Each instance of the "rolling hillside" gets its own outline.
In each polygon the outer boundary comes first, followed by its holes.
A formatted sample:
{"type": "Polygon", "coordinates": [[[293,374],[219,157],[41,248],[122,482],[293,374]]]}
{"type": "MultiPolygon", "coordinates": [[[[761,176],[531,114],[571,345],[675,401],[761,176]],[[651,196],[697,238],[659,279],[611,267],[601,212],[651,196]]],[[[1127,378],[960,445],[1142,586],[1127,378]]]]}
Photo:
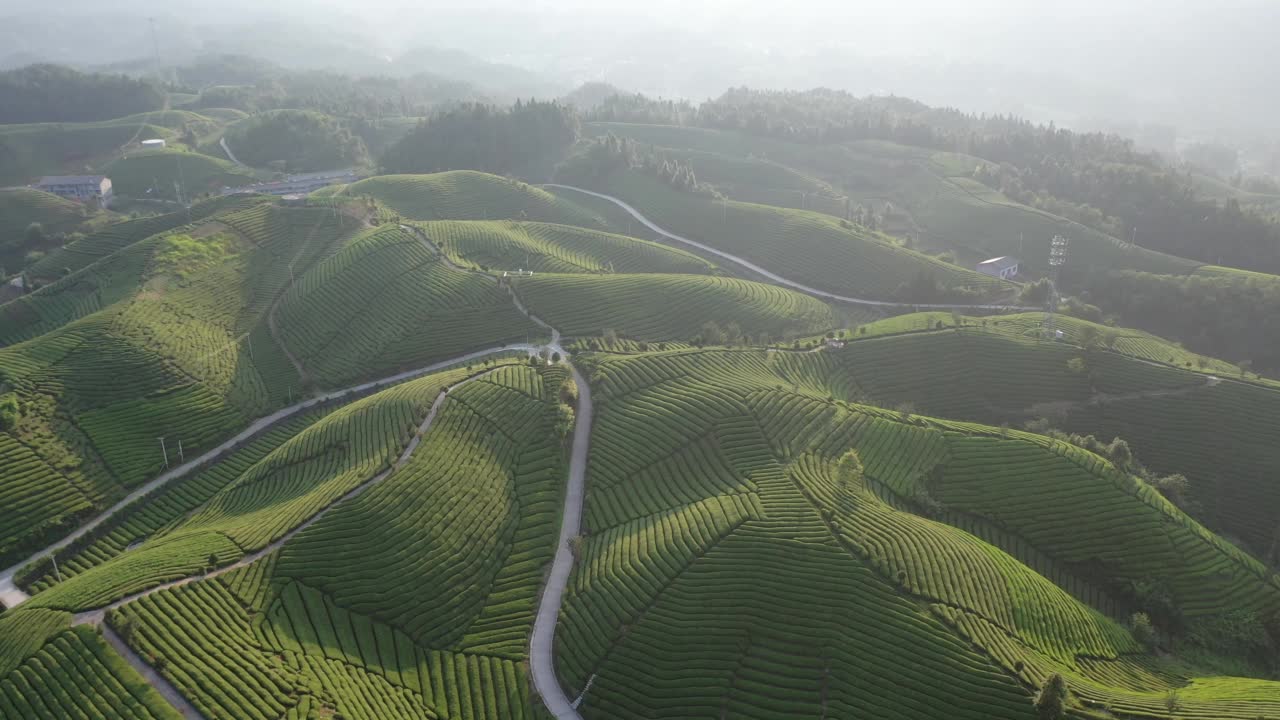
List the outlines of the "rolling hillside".
{"type": "Polygon", "coordinates": [[[689,274],[705,274],[712,271],[712,266],[701,258],[678,249],[629,237],[574,226],[531,222],[439,221],[419,224],[428,237],[443,249],[456,263],[492,271],[525,269],[540,272],[577,273],[632,272],[659,272],[689,274]]]}
{"type": "Polygon", "coordinates": [[[167,465],[156,440],[166,435],[192,453],[210,447],[258,415],[285,403],[300,380],[272,336],[265,320],[271,304],[290,282],[290,263],[305,269],[351,228],[343,226],[344,217],[324,209],[288,208],[262,204],[195,226],[186,234],[157,235],[127,247],[41,291],[5,305],[9,337],[19,341],[0,350],[0,375],[19,408],[10,433],[3,436],[9,454],[23,471],[4,475],[3,557],[10,560],[42,539],[58,535],[167,465]]]}
{"type": "Polygon", "coordinates": [[[1050,213],[1016,203],[970,179],[974,168],[985,162],[976,158],[877,141],[866,141],[832,145],[808,145],[701,128],[595,123],[589,129],[600,134],[611,133],[683,152],[699,177],[723,187],[732,198],[792,206],[784,197],[795,192],[795,184],[773,169],[751,172],[752,182],[746,183],[721,169],[725,157],[734,158],[740,166],[758,155],[823,185],[809,185],[818,195],[812,208],[842,216],[845,204],[820,199],[834,189],[850,198],[850,202],[885,211],[891,231],[904,236],[918,236],[921,246],[938,250],[950,250],[967,263],[1002,254],[1015,254],[1034,274],[1047,272],[1048,238],[1060,233],[1071,237],[1072,267],[1142,270],[1148,272],[1186,274],[1200,264],[1133,246],[1050,213]]]}
{"type": "Polygon", "coordinates": [[[204,154],[176,149],[132,152],[103,166],[101,172],[111,177],[114,191],[119,194],[137,198],[177,199],[175,185],[183,188],[184,197],[193,198],[209,193],[216,194],[224,187],[234,187],[254,182],[255,178],[250,172],[227,161],[204,154]]]}
{"type": "Polygon", "coordinates": [[[366,233],[304,274],[282,299],[276,321],[285,349],[301,364],[309,380],[333,387],[476,350],[539,336],[545,331],[522,315],[494,279],[456,269],[443,261],[419,235],[396,226],[385,226],[366,233]]]}
{"type": "Polygon", "coordinates": [[[739,202],[720,202],[680,191],[635,171],[619,171],[608,176],[600,185],[600,190],[625,200],[665,229],[760,265],[790,280],[832,293],[881,300],[914,300],[918,302],[937,302],[961,290],[970,293],[978,300],[995,298],[1011,293],[1013,285],[899,246],[888,238],[824,214],[739,202]],[[912,292],[912,282],[918,282],[921,276],[943,288],[943,294],[912,292]]]}
{"type": "Polygon", "coordinates": [[[610,329],[623,338],[643,341],[690,340],[698,336],[714,344],[724,341],[706,337],[708,322],[720,329],[757,338],[802,335],[829,328],[835,321],[830,307],[818,300],[784,288],[731,278],[656,274],[612,275],[559,275],[538,273],[532,277],[515,279],[512,286],[531,312],[570,336],[597,336],[610,329]],[[663,311],[672,306],[682,308],[678,314],[663,311]]]}
{"type": "Polygon", "coordinates": [[[455,171],[428,175],[406,175],[376,176],[344,187],[321,191],[321,195],[337,193],[341,195],[358,196],[368,195],[405,219],[416,220],[524,220],[572,225],[606,230],[604,219],[575,204],[523,183],[484,173],[469,171],[455,171]]]}
{"type": "Polygon", "coordinates": [[[830,354],[835,368],[832,382],[852,396],[890,408],[906,404],[922,412],[983,422],[1019,424],[1045,417],[1053,428],[1094,435],[1107,442],[1118,436],[1128,441],[1139,459],[1159,473],[1183,473],[1192,481],[1190,494],[1211,526],[1245,544],[1259,558],[1274,556],[1275,513],[1280,511],[1280,494],[1267,478],[1278,461],[1268,438],[1280,430],[1280,388],[1270,381],[1240,381],[1238,368],[1202,357],[1139,331],[1105,328],[1069,318],[1059,320],[1068,342],[1048,344],[1033,337],[1039,314],[982,319],[965,318],[957,330],[950,315],[906,315],[863,327],[844,350],[830,354]],[[1085,336],[1096,338],[1087,351],[1077,343],[1085,336]],[[1231,447],[1229,452],[1215,451],[1214,447],[1231,447]]]}
{"type": "MultiPolygon", "coordinates": [[[[591,125],[657,144],[686,180],[670,185],[650,163],[620,163],[578,192],[469,171],[374,177],[299,199],[223,196],[174,213],[110,224],[51,252],[28,270],[38,288],[0,309],[0,718],[251,718],[255,720],[588,720],[840,718],[1030,720],[1043,687],[1065,685],[1063,720],[1280,720],[1279,384],[1144,331],[1060,316],[1050,342],[1041,312],[1010,312],[1023,286],[970,272],[964,256],[1007,251],[1015,232],[1059,232],[1067,222],[974,186],[970,156],[878,143],[811,145],[682,127],[591,125]],[[885,316],[934,301],[946,311],[885,316]],[[950,249],[959,264],[920,251],[950,249]]],[[[118,158],[115,173],[135,191],[170,181],[179,161],[188,187],[242,174],[222,161],[179,150],[118,158]]],[[[1080,263],[1207,276],[1232,273],[1079,233],[1080,263]]],[[[154,114],[174,134],[190,115],[154,114]]]]}
{"type": "Polygon", "coordinates": [[[220,124],[216,120],[186,111],[173,110],[143,113],[107,121],[83,123],[43,123],[0,126],[0,142],[12,156],[11,162],[6,162],[0,170],[0,184],[26,184],[42,175],[83,173],[90,168],[97,167],[114,158],[130,144],[145,139],[156,138],[175,140],[183,126],[198,131],[220,124]]]}
{"type": "Polygon", "coordinates": [[[585,529],[585,560],[568,597],[562,676],[571,694],[585,690],[582,717],[644,717],[698,707],[700,713],[751,714],[782,711],[795,716],[878,707],[882,716],[926,717],[943,704],[949,717],[1027,717],[1025,699],[1051,671],[1064,674],[1083,704],[1161,717],[1168,690],[1183,692],[1181,717],[1255,717],[1278,709],[1261,682],[1188,677],[1186,668],[1145,659],[1128,630],[1074,597],[1088,594],[1089,582],[1064,571],[1056,585],[1027,567],[1031,546],[1064,569],[1092,557],[1097,574],[1125,577],[1165,567],[1189,581],[1174,592],[1188,616],[1213,616],[1238,598],[1257,612],[1272,612],[1280,600],[1280,585],[1256,563],[1096,456],[1037,436],[903,415],[832,401],[798,378],[820,374],[823,355],[683,352],[634,357],[590,358],[604,408],[595,429],[585,529]],[[927,516],[989,517],[1004,531],[978,535],[927,516]],[[1043,513],[1047,509],[1072,515],[1050,523],[1043,513]],[[1052,499],[1060,487],[1076,494],[1076,500],[1052,499]],[[1125,677],[1143,677],[1147,685],[1139,691],[1125,677]],[[845,452],[856,449],[862,460],[850,465],[845,452]],[[1105,514],[1087,509],[1092,502],[1112,509],[1105,514]],[[1204,586],[1213,566],[1216,587],[1204,586]],[[920,503],[932,495],[935,510],[920,503]],[[1003,453],[1008,463],[989,464],[1003,453]]]}
{"type": "MultiPolygon", "coordinates": [[[[236,463],[235,477],[201,509],[132,552],[39,593],[14,616],[39,622],[44,636],[73,632],[96,638],[86,627],[61,631],[74,616],[44,608],[95,608],[125,593],[157,589],[106,615],[107,629],[163,668],[160,675],[189,698],[194,709],[207,717],[298,717],[340,714],[347,718],[434,717],[534,718],[524,660],[542,563],[549,558],[557,521],[561,437],[555,426],[565,370],[500,365],[491,370],[438,373],[389,389],[329,414],[248,465],[236,463]],[[164,588],[156,585],[201,567],[214,554],[222,568],[201,582],[164,588]],[[323,506],[331,509],[313,522],[301,522],[323,506]],[[271,548],[235,563],[246,551],[271,548]]],[[[38,648],[44,638],[24,638],[1,626],[3,641],[38,648]]],[[[83,683],[66,694],[71,701],[100,692],[94,683],[83,683]]]]}

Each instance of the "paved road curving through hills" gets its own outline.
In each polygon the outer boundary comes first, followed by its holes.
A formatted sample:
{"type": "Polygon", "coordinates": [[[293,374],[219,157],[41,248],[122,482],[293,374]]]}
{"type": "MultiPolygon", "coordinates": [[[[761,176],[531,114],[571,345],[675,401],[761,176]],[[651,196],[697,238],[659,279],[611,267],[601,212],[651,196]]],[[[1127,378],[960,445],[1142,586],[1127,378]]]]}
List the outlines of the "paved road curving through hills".
{"type": "Polygon", "coordinates": [[[847,303],[883,307],[924,310],[959,310],[1036,311],[1044,308],[997,304],[925,304],[875,300],[845,296],[813,288],[780,276],[744,259],[702,243],[667,231],[650,220],[628,203],[613,196],[573,186],[546,182],[542,187],[562,188],[609,201],[621,208],[652,231],[668,239],[685,244],[727,260],[780,284],[813,296],[847,303]]]}
{"type": "MultiPolygon", "coordinates": [[[[497,353],[511,351],[535,352],[544,346],[524,343],[519,343],[475,351],[375,380],[322,394],[279,410],[257,420],[240,433],[194,459],[165,472],[131,492],[125,497],[63,538],[38,551],[27,558],[0,572],[0,601],[9,609],[26,601],[29,596],[16,586],[15,574],[27,564],[61,549],[110,518],[119,511],[170,481],[188,474],[220,458],[279,423],[323,403],[348,396],[370,392],[448,367],[472,361],[497,353]]],[[[557,345],[553,350],[563,353],[557,345]]]]}
{"type": "Polygon", "coordinates": [[[579,535],[585,487],[585,478],[593,411],[593,407],[589,385],[574,367],[569,365],[579,393],[569,471],[559,537],[552,567],[542,592],[531,636],[529,661],[533,685],[547,708],[557,720],[582,720],[574,705],[565,693],[557,678],[554,660],[554,638],[564,594],[574,563],[572,541],[579,535]]]}

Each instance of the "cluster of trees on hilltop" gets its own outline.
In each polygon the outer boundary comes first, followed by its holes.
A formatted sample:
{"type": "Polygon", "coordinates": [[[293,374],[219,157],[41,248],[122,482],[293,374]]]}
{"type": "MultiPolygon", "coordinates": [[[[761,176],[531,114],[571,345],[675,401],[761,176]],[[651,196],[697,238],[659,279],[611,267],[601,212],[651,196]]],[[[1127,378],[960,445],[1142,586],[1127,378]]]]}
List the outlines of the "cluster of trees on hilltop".
{"type": "Polygon", "coordinates": [[[327,71],[281,71],[267,74],[249,83],[218,85],[199,90],[199,98],[190,107],[194,109],[220,107],[228,107],[250,112],[287,108],[313,110],[329,114],[351,117],[375,118],[394,116],[424,116],[440,104],[476,96],[476,90],[466,83],[452,81],[429,74],[420,74],[408,77],[373,76],[356,78],[327,71]]]}
{"type": "Polygon", "coordinates": [[[601,120],[692,125],[736,131],[797,142],[828,143],[873,139],[970,154],[995,164],[976,171],[975,178],[1023,202],[1059,213],[1100,230],[1129,240],[1136,228],[1139,245],[1198,260],[1269,272],[1280,272],[1280,225],[1272,218],[1262,217],[1231,200],[1221,201],[1198,196],[1190,177],[1156,154],[1138,151],[1130,140],[1108,133],[1081,133],[1001,115],[973,115],[897,97],[856,97],[846,92],[822,89],[806,91],[759,91],[739,87],[696,107],[637,95],[619,96],[602,102],[588,117],[601,120]]]}
{"type": "Polygon", "coordinates": [[[163,107],[165,93],[152,83],[116,74],[81,73],[68,67],[50,64],[36,64],[0,73],[0,97],[5,99],[0,105],[0,124],[51,122],[77,122],[106,120],[163,107]]]}
{"type": "Polygon", "coordinates": [[[1246,276],[1172,276],[1129,271],[1115,271],[1088,276],[1082,299],[1119,315],[1124,324],[1143,328],[1158,335],[1180,341],[1190,350],[1223,358],[1260,373],[1273,375],[1280,372],[1280,281],[1246,276]]]}
{"type": "Polygon", "coordinates": [[[238,159],[252,166],[272,168],[279,171],[306,172],[335,169],[365,164],[369,159],[365,143],[341,120],[317,112],[301,110],[283,110],[251,117],[231,126],[225,134],[238,159]]]}
{"type": "Polygon", "coordinates": [[[531,101],[518,101],[508,109],[478,103],[468,104],[439,113],[421,123],[388,149],[379,161],[382,168],[387,173],[426,173],[459,169],[477,170],[491,173],[545,176],[580,135],[578,115],[570,108],[554,102],[531,101]]]}
{"type": "Polygon", "coordinates": [[[649,98],[641,94],[615,94],[600,100],[586,112],[585,118],[592,121],[679,125],[694,124],[697,117],[697,108],[685,100],[675,101],[649,98]]]}
{"type": "Polygon", "coordinates": [[[642,145],[629,138],[620,138],[610,133],[592,140],[556,168],[556,178],[562,182],[589,185],[620,169],[633,169],[656,178],[677,190],[719,199],[720,195],[710,184],[699,182],[691,165],[679,158],[674,158],[660,152],[651,145],[642,145]]]}

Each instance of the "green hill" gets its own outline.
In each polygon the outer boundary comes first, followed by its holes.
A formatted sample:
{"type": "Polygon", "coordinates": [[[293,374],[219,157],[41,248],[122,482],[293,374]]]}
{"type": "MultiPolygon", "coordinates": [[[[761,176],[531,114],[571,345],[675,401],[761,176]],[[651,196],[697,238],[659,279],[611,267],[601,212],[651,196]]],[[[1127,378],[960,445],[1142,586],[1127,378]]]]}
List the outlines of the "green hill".
{"type": "Polygon", "coordinates": [[[675,340],[688,341],[696,337],[715,344],[730,340],[740,342],[744,334],[753,338],[803,335],[830,328],[835,321],[830,307],[819,300],[785,288],[733,278],[658,274],[604,275],[564,275],[538,273],[533,276],[512,280],[516,292],[531,312],[568,335],[595,336],[611,329],[624,338],[645,341],[675,340]],[[736,337],[708,338],[707,323],[713,323],[717,329],[711,331],[736,337]]]}
{"type": "Polygon", "coordinates": [[[200,133],[219,124],[216,120],[192,112],[172,110],[143,113],[107,121],[83,123],[44,123],[0,126],[0,157],[6,157],[6,162],[0,164],[0,184],[29,183],[41,175],[84,172],[114,158],[131,143],[153,138],[175,140],[183,126],[200,133]]]}
{"type": "Polygon", "coordinates": [[[693,274],[705,274],[713,271],[710,263],[696,256],[678,249],[634,238],[574,226],[544,223],[497,221],[440,221],[420,224],[423,231],[457,263],[472,267],[499,270],[525,269],[540,272],[578,273],[629,272],[659,272],[693,274]]]}
{"type": "MultiPolygon", "coordinates": [[[[1186,274],[1200,264],[1137,247],[1061,217],[1011,201],[970,178],[975,167],[986,163],[978,158],[879,141],[818,145],[789,142],[703,128],[592,122],[587,128],[594,133],[611,133],[664,147],[695,151],[688,159],[700,176],[726,188],[731,197],[752,200],[761,195],[771,204],[793,204],[782,199],[793,183],[781,181],[777,171],[763,166],[777,164],[849,196],[851,205],[861,204],[882,211],[895,234],[918,235],[922,247],[951,250],[966,264],[1001,254],[1016,255],[1031,273],[1047,273],[1048,238],[1060,233],[1072,238],[1070,259],[1072,268],[1134,269],[1148,272],[1186,274]],[[736,180],[703,157],[727,156],[757,167],[750,182],[736,180]],[[750,186],[750,193],[734,194],[735,188],[750,186]],[[751,161],[762,156],[768,161],[751,161]]],[[[814,209],[842,215],[844,204],[816,199],[814,209]]]]}
{"type": "Polygon", "coordinates": [[[978,299],[989,299],[1011,291],[1012,285],[908,249],[885,236],[820,213],[738,202],[722,202],[678,190],[636,171],[622,171],[611,174],[594,189],[622,198],[664,229],[756,263],[786,278],[825,291],[861,298],[913,300],[917,302],[939,301],[959,291],[966,291],[978,299]],[[911,285],[922,276],[948,290],[941,297],[935,292],[914,292],[911,285]]]}
{"type": "Polygon", "coordinates": [[[111,214],[89,208],[79,203],[37,190],[25,187],[0,191],[0,264],[9,272],[19,269],[25,262],[24,256],[27,251],[34,250],[44,251],[48,248],[47,244],[30,245],[25,234],[31,223],[40,223],[46,236],[80,231],[88,228],[91,222],[97,224],[108,220],[111,214]]]}
{"type": "Polygon", "coordinates": [[[256,179],[247,171],[227,161],[199,153],[175,149],[131,153],[102,166],[101,172],[111,177],[114,191],[118,194],[136,198],[176,199],[175,185],[180,184],[186,197],[192,198],[208,193],[216,193],[224,187],[234,187],[252,182],[256,179]]]}
{"type": "Polygon", "coordinates": [[[565,224],[592,228],[607,229],[603,219],[578,205],[521,182],[475,171],[454,171],[427,175],[396,175],[372,177],[330,192],[356,196],[368,195],[406,219],[419,220],[524,220],[565,224]]]}
{"type": "Polygon", "coordinates": [[[265,319],[270,306],[290,281],[290,264],[303,271],[350,228],[330,210],[259,205],[189,229],[189,234],[158,235],[126,249],[6,308],[13,335],[32,338],[0,349],[0,376],[18,404],[18,415],[2,439],[21,473],[6,473],[0,489],[5,499],[0,528],[2,554],[8,560],[63,531],[161,470],[165,460],[157,451],[157,438],[167,436],[191,453],[206,449],[265,411],[283,404],[300,380],[271,335],[265,319]]]}
{"type": "Polygon", "coordinates": [[[1143,332],[1102,327],[1070,318],[1059,318],[1067,342],[1055,343],[1036,340],[1040,314],[964,320],[961,329],[937,315],[908,315],[865,326],[843,350],[831,354],[838,382],[849,397],[865,399],[887,408],[906,404],[926,413],[991,423],[1020,424],[1043,417],[1062,430],[1094,434],[1106,441],[1118,436],[1129,442],[1137,456],[1155,472],[1185,474],[1191,481],[1190,496],[1208,525],[1240,541],[1261,559],[1274,556],[1275,513],[1280,511],[1280,494],[1269,480],[1270,469],[1280,460],[1268,438],[1280,430],[1280,388],[1268,381],[1239,381],[1239,371],[1226,363],[1190,353],[1143,332]],[[1088,351],[1075,343],[1089,342],[1088,351]]]}
{"type": "Polygon", "coordinates": [[[538,336],[544,332],[516,309],[509,296],[491,279],[451,268],[415,233],[391,225],[370,231],[298,278],[298,283],[284,296],[277,318],[280,335],[289,352],[300,362],[311,379],[326,385],[339,386],[352,380],[384,374],[463,353],[538,336]]]}
{"type": "Polygon", "coordinates": [[[758,352],[683,352],[590,359],[599,396],[580,572],[574,577],[564,615],[561,675],[571,697],[584,690],[583,717],[645,717],[691,706],[744,715],[780,709],[796,717],[877,707],[883,717],[1026,717],[1026,699],[1050,672],[1062,673],[1082,702],[1163,717],[1166,693],[1178,688],[1185,716],[1250,718],[1279,709],[1262,681],[1200,677],[1204,671],[1144,654],[1124,627],[1083,602],[1108,577],[1145,577],[1163,567],[1180,579],[1172,592],[1187,617],[1206,621],[1233,608],[1265,615],[1280,604],[1280,586],[1259,564],[1193,522],[1150,489],[1091,453],[1037,436],[909,416],[834,401],[804,378],[821,377],[827,354],[767,354],[758,352]],[[1054,583],[1028,566],[1038,560],[1049,565],[1054,583]],[[862,456],[858,465],[840,465],[850,447],[862,456]]]}
{"type": "Polygon", "coordinates": [[[186,224],[202,220],[217,213],[231,211],[270,201],[270,198],[258,196],[226,196],[197,203],[188,209],[108,225],[82,239],[52,251],[31,266],[28,270],[31,277],[37,280],[49,280],[62,277],[104,258],[116,251],[138,241],[159,233],[169,231],[186,224]]]}
{"type": "MultiPolygon", "coordinates": [[[[19,613],[42,620],[42,633],[51,636],[68,617],[42,607],[90,607],[204,566],[209,553],[223,566],[297,527],[302,520],[339,497],[349,498],[254,563],[199,582],[150,595],[109,614],[108,621],[141,655],[158,660],[157,668],[206,716],[273,716],[326,709],[350,718],[459,716],[488,719],[534,717],[524,663],[534,602],[558,525],[557,505],[562,467],[558,393],[568,374],[561,368],[498,367],[491,371],[451,371],[408,382],[331,413],[241,470],[207,505],[139,548],[36,595],[19,613]],[[422,440],[400,465],[392,466],[426,418],[434,418],[422,440]],[[382,476],[386,479],[355,495],[351,490],[382,476]],[[441,388],[465,381],[445,397],[441,388]],[[233,673],[209,672],[212,667],[236,669],[233,673]],[[421,585],[440,590],[423,595],[421,585]],[[380,586],[370,594],[370,578],[380,586]]],[[[0,638],[16,637],[16,630],[0,627],[0,638]]]]}

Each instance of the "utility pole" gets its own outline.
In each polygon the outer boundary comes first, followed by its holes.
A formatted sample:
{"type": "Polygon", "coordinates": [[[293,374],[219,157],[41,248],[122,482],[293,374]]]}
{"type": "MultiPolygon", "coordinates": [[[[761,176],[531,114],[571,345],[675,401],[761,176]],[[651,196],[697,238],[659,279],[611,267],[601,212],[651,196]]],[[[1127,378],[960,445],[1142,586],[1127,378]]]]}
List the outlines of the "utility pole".
{"type": "Polygon", "coordinates": [[[1055,235],[1051,241],[1049,263],[1051,267],[1050,278],[1050,285],[1048,294],[1046,315],[1043,326],[1045,333],[1051,341],[1056,339],[1055,326],[1059,298],[1057,289],[1061,267],[1065,264],[1067,256],[1068,239],[1060,235],[1055,235]]]}
{"type": "Polygon", "coordinates": [[[185,463],[185,457],[181,440],[179,439],[178,443],[178,447],[180,458],[180,463],[185,463]]]}
{"type": "Polygon", "coordinates": [[[169,462],[167,458],[167,451],[165,447],[165,438],[160,436],[159,440],[162,447],[162,453],[164,460],[164,465],[166,469],[169,467],[169,462]]]}
{"type": "Polygon", "coordinates": [[[56,577],[58,582],[62,581],[56,560],[56,552],[50,554],[50,558],[52,562],[56,577]]]}

